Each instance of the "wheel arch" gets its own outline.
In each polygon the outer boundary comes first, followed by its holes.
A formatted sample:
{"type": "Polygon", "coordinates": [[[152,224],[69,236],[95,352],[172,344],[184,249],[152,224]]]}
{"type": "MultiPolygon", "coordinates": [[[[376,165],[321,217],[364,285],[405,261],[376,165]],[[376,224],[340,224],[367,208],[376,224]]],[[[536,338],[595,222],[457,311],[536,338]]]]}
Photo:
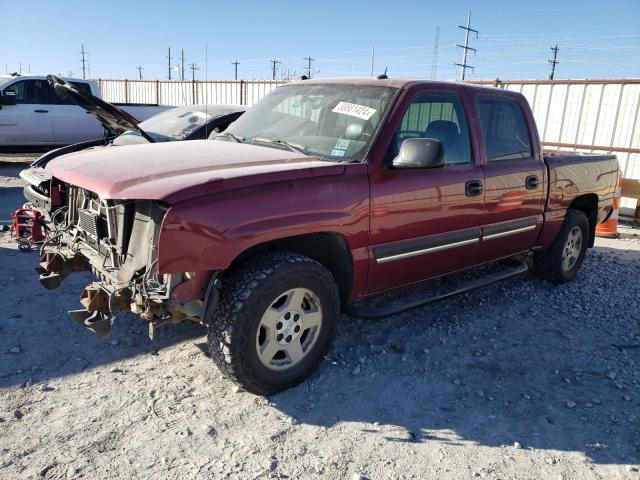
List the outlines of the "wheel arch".
{"type": "Polygon", "coordinates": [[[341,302],[345,305],[351,293],[353,282],[353,259],[346,239],[341,234],[324,232],[298,235],[271,240],[252,246],[242,252],[233,260],[225,271],[225,275],[229,275],[245,262],[250,259],[263,253],[275,251],[288,251],[306,256],[320,263],[333,275],[339,290],[341,302]]]}
{"type": "Polygon", "coordinates": [[[573,200],[569,206],[570,209],[582,211],[586,216],[589,222],[589,230],[588,247],[594,247],[595,233],[598,217],[598,196],[594,193],[590,193],[588,194],[580,195],[573,200]]]}

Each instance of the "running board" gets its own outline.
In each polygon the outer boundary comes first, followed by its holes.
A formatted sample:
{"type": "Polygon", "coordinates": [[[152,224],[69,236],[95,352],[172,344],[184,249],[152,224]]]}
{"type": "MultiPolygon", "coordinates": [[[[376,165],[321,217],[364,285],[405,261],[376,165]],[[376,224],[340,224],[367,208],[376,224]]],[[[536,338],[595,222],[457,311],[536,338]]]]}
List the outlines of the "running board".
{"type": "Polygon", "coordinates": [[[495,272],[486,274],[481,277],[459,283],[456,287],[436,292],[431,295],[425,295],[424,293],[411,295],[405,298],[380,307],[363,307],[348,305],[344,310],[346,314],[356,317],[371,319],[377,319],[419,307],[428,303],[491,284],[524,273],[529,269],[526,260],[523,261],[511,261],[505,262],[506,266],[500,270],[495,272]]]}

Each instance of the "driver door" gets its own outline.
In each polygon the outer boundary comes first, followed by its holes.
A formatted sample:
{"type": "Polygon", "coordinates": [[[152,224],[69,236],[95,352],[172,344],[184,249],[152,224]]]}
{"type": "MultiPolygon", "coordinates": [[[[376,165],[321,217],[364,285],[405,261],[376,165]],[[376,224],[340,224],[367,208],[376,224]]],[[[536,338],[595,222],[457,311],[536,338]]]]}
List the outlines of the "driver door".
{"type": "Polygon", "coordinates": [[[482,191],[483,173],[477,157],[473,152],[463,99],[456,92],[432,90],[417,93],[406,106],[383,165],[369,164],[371,199],[371,252],[369,281],[367,290],[371,293],[408,284],[468,267],[476,262],[480,237],[480,224],[484,207],[484,196],[482,191]],[[419,137],[437,139],[442,144],[445,163],[442,167],[423,169],[392,169],[391,162],[398,152],[403,139],[419,137]]]}

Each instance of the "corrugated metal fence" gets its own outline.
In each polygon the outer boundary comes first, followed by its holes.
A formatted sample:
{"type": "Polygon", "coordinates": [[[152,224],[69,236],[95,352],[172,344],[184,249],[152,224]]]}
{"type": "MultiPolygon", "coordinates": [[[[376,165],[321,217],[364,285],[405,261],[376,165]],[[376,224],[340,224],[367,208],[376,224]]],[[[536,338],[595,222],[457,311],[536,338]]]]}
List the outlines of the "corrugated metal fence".
{"type": "Polygon", "coordinates": [[[116,102],[172,105],[177,106],[195,104],[234,104],[251,105],[275,88],[286,82],[282,81],[179,81],[157,80],[107,80],[99,79],[99,83],[103,98],[110,102],[116,102]]]}
{"type": "MultiPolygon", "coordinates": [[[[640,127],[638,118],[640,107],[640,79],[610,79],[606,80],[566,80],[474,81],[469,83],[483,84],[520,92],[526,96],[534,112],[541,137],[545,146],[581,152],[611,152],[618,156],[625,177],[640,179],[640,127]]],[[[98,80],[104,98],[111,102],[155,103],[173,105],[185,105],[197,103],[226,103],[251,105],[284,82],[280,81],[194,81],[138,80],[98,80]]]]}

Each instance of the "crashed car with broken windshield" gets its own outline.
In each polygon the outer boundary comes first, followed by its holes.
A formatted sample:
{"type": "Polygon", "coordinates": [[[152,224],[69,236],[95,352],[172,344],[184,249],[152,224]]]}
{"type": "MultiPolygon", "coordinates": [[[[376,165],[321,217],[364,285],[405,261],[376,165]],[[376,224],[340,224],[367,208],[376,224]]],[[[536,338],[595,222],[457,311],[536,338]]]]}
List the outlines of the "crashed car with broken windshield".
{"type": "Polygon", "coordinates": [[[588,247],[593,246],[595,225],[610,218],[619,171],[615,155],[543,155],[533,117],[527,101],[520,93],[466,84],[380,78],[366,79],[307,80],[278,87],[212,141],[153,143],[70,153],[49,162],[51,216],[39,269],[42,285],[54,289],[73,271],[91,270],[97,278],[80,293],[82,308],[69,313],[75,321],[101,335],[108,334],[120,312],[133,312],[148,324],[151,336],[162,325],[190,320],[206,324],[212,359],[229,378],[252,393],[271,394],[299,383],[315,369],[325,356],[342,310],[365,319],[384,316],[522,273],[530,267],[543,279],[560,284],[576,277],[588,247]],[[386,303],[368,304],[366,298],[400,287],[489,264],[455,282],[442,282],[386,303]]]}

